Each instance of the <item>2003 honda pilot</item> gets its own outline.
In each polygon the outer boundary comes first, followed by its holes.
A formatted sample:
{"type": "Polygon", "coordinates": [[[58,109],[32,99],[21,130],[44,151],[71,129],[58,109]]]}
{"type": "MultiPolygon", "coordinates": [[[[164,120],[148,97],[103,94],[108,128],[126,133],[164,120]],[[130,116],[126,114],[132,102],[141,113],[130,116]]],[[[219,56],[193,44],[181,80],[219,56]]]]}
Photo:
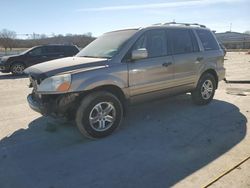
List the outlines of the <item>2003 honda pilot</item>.
{"type": "Polygon", "coordinates": [[[92,138],[99,138],[104,137],[112,133],[121,123],[127,104],[136,103],[136,102],[165,97],[170,95],[191,92],[192,99],[195,104],[201,105],[208,104],[212,99],[218,86],[218,82],[224,78],[225,74],[225,70],[223,66],[224,52],[220,47],[213,33],[203,25],[195,24],[187,24],[168,23],[137,29],[131,29],[115,31],[107,33],[98,38],[78,53],[75,57],[71,57],[50,61],[33,66],[24,71],[30,76],[31,85],[33,91],[28,97],[29,104],[32,109],[44,115],[49,115],[62,116],[70,118],[74,118],[79,129],[85,136],[92,138]]]}

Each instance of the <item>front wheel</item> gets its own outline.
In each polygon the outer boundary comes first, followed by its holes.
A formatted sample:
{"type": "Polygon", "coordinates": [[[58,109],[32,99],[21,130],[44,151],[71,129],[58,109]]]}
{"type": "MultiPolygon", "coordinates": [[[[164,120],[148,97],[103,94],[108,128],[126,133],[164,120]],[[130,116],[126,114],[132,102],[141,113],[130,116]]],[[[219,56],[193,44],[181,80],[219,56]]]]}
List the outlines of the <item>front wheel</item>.
{"type": "Polygon", "coordinates": [[[20,63],[16,63],[11,66],[11,71],[13,75],[22,75],[24,72],[25,67],[24,64],[20,63]]]}
{"type": "Polygon", "coordinates": [[[214,76],[211,74],[207,73],[203,75],[202,75],[199,81],[195,90],[191,92],[193,102],[198,105],[203,105],[207,104],[211,102],[214,96],[216,87],[216,82],[214,76]]]}
{"type": "Polygon", "coordinates": [[[76,116],[76,124],[82,134],[87,137],[92,138],[100,138],[105,137],[113,133],[119,126],[121,122],[123,115],[123,110],[122,105],[120,101],[117,97],[110,93],[105,91],[98,92],[92,93],[83,98],[82,102],[77,111],[76,116]]]}

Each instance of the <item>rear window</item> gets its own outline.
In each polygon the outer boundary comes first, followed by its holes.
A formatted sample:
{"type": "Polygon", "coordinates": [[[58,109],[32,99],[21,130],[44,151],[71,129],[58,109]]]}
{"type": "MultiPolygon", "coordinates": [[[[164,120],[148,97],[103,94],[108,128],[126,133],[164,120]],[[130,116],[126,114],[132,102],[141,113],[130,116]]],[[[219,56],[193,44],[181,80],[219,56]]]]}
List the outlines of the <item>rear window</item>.
{"type": "Polygon", "coordinates": [[[205,51],[212,50],[218,50],[219,48],[218,44],[215,38],[212,33],[208,30],[196,30],[197,33],[201,41],[205,51]]]}

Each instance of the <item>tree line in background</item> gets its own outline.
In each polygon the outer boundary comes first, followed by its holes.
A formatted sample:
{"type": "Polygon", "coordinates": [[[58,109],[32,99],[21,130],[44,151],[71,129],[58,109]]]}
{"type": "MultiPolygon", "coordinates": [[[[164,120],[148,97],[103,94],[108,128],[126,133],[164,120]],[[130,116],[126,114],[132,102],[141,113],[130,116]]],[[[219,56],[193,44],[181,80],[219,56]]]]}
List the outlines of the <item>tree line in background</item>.
{"type": "Polygon", "coordinates": [[[0,30],[0,47],[4,48],[6,52],[7,49],[13,50],[11,49],[16,48],[30,48],[34,46],[40,45],[53,44],[69,44],[76,45],[81,48],[83,48],[84,47],[95,39],[92,35],[91,33],[88,33],[80,35],[72,34],[61,35],[56,35],[52,34],[51,36],[48,36],[44,34],[36,34],[34,33],[28,36],[28,39],[18,39],[17,36],[16,32],[5,29],[0,30]]]}
{"type": "MultiPolygon", "coordinates": [[[[76,45],[81,48],[83,48],[84,47],[95,39],[90,32],[85,34],[80,35],[72,34],[61,35],[61,34],[57,35],[53,34],[50,36],[48,36],[44,34],[35,34],[35,33],[28,35],[27,33],[26,36],[28,36],[28,39],[18,39],[17,36],[16,32],[10,30],[4,29],[3,28],[0,32],[0,47],[4,48],[6,52],[6,50],[9,48],[11,51],[13,47],[14,48],[30,48],[34,46],[40,45],[53,44],[69,44],[76,45]]],[[[250,34],[250,30],[243,33],[250,34]]]]}

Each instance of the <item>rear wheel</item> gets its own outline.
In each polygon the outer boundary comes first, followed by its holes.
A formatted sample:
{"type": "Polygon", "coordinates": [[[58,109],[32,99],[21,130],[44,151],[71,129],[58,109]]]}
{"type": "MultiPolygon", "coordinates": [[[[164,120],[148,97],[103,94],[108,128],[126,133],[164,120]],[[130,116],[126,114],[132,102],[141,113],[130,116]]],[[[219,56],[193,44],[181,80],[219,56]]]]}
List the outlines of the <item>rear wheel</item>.
{"type": "Polygon", "coordinates": [[[199,81],[195,90],[191,92],[192,96],[192,99],[195,104],[200,105],[204,105],[210,103],[214,96],[216,87],[216,82],[214,76],[208,73],[202,75],[199,81]]]}
{"type": "Polygon", "coordinates": [[[119,126],[121,122],[123,115],[123,110],[122,105],[118,98],[112,94],[108,92],[104,91],[94,93],[90,94],[83,98],[82,102],[77,111],[76,116],[76,122],[77,126],[82,134],[87,137],[92,138],[100,138],[105,137],[113,133],[119,126]]]}
{"type": "Polygon", "coordinates": [[[11,71],[13,75],[22,75],[24,73],[25,65],[21,63],[16,63],[11,66],[11,71]]]}

